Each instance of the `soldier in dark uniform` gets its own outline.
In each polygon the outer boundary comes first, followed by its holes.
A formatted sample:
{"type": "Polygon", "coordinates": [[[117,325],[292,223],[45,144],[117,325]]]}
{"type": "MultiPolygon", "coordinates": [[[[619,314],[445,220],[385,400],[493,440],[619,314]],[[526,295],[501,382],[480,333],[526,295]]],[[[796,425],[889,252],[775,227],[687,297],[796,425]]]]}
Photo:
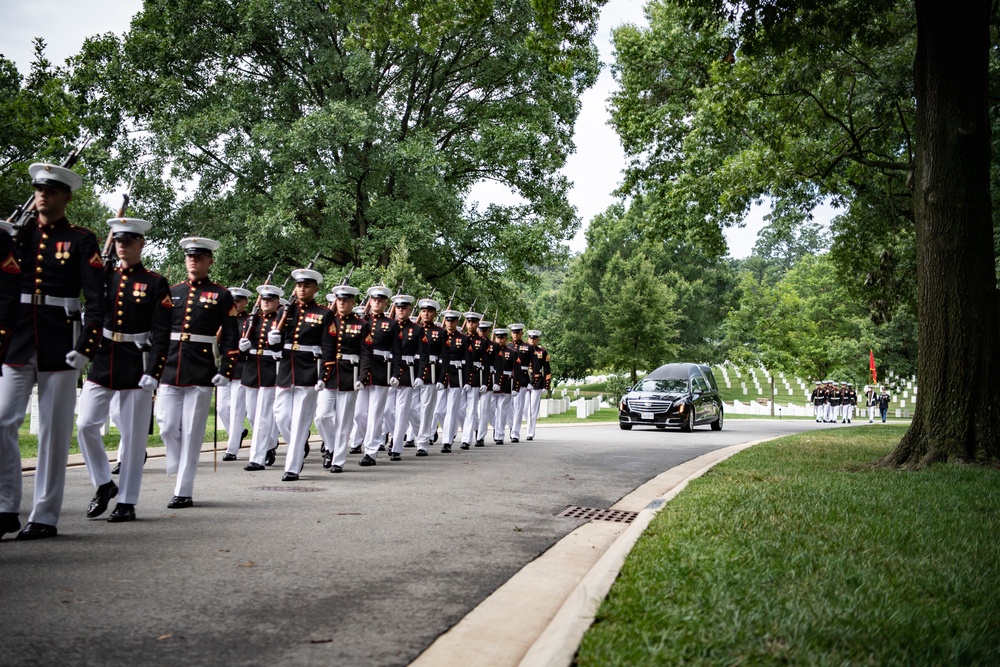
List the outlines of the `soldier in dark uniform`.
{"type": "MultiPolygon", "coordinates": [[[[22,487],[22,473],[18,434],[34,384],[38,386],[39,413],[45,417],[39,424],[38,453],[32,512],[27,525],[16,539],[41,539],[55,536],[63,497],[66,469],[76,401],[76,386],[80,370],[91,360],[97,345],[103,318],[103,265],[96,238],[90,230],[70,224],[64,215],[73,191],[82,185],[82,179],[69,169],[47,164],[33,164],[28,168],[34,184],[37,219],[22,230],[17,243],[17,260],[20,265],[19,305],[16,324],[11,335],[0,383],[0,535],[18,530],[22,487]],[[81,331],[81,291],[85,301],[81,331]]],[[[14,268],[8,251],[5,260],[8,272],[14,268]]]]}
{"type": "Polygon", "coordinates": [[[515,348],[507,343],[508,332],[507,328],[496,328],[494,332],[495,351],[494,364],[494,379],[493,390],[496,397],[496,412],[493,419],[494,427],[494,442],[498,445],[504,444],[506,426],[508,422],[514,384],[514,374],[516,370],[516,357],[515,348]]]}
{"type": "Polygon", "coordinates": [[[851,423],[854,410],[857,404],[857,394],[852,383],[846,383],[844,392],[843,415],[847,423],[851,423]]]}
{"type": "Polygon", "coordinates": [[[445,331],[434,322],[440,305],[437,301],[427,298],[419,301],[419,326],[423,327],[420,351],[421,360],[426,360],[421,369],[420,404],[420,424],[416,444],[418,457],[427,456],[432,437],[436,429],[435,411],[439,395],[444,389],[443,359],[444,351],[445,331]]]}
{"type": "Polygon", "coordinates": [[[424,330],[410,320],[414,298],[409,295],[397,295],[392,298],[395,308],[398,344],[394,350],[395,358],[395,401],[392,407],[395,413],[392,446],[389,456],[390,461],[400,460],[408,432],[415,434],[419,429],[419,417],[413,405],[415,396],[422,382],[420,378],[423,362],[420,356],[421,338],[424,330]]]}
{"type": "Polygon", "coordinates": [[[471,382],[472,368],[472,345],[469,337],[459,330],[458,323],[461,313],[454,310],[445,310],[443,314],[445,326],[444,363],[446,380],[443,396],[446,403],[443,424],[442,453],[450,453],[459,426],[461,409],[466,395],[472,390],[471,382]]]}
{"type": "Polygon", "coordinates": [[[523,340],[524,324],[516,323],[509,326],[512,338],[510,345],[515,352],[514,384],[512,394],[511,419],[510,434],[512,443],[518,443],[520,438],[522,421],[528,417],[527,405],[529,388],[531,384],[530,367],[534,351],[532,346],[523,340]]]}
{"type": "MultiPolygon", "coordinates": [[[[244,390],[242,386],[242,378],[248,354],[240,350],[237,356],[231,383],[218,389],[218,413],[220,421],[227,432],[227,452],[222,456],[222,461],[235,461],[243,440],[249,432],[243,427],[247,412],[244,390]]],[[[237,320],[237,328],[242,334],[249,316],[247,308],[252,292],[242,287],[236,287],[229,290],[233,297],[237,320]]]]}
{"type": "Polygon", "coordinates": [[[260,312],[248,316],[238,348],[248,356],[243,370],[242,383],[245,394],[245,402],[253,430],[250,455],[250,460],[244,469],[248,471],[259,471],[274,462],[271,447],[277,436],[274,408],[277,364],[282,355],[281,343],[273,344],[268,343],[269,333],[276,327],[279,317],[279,300],[283,295],[283,289],[273,285],[262,285],[258,287],[260,312]]]}
{"type": "Polygon", "coordinates": [[[369,333],[365,338],[362,353],[361,379],[367,388],[367,421],[363,444],[365,454],[358,465],[369,466],[375,465],[378,453],[383,446],[386,403],[390,387],[399,387],[398,370],[395,366],[399,348],[398,323],[384,314],[392,292],[385,286],[373,286],[367,290],[371,311],[368,321],[369,333]]]}
{"type": "Polygon", "coordinates": [[[483,341],[484,350],[483,355],[483,381],[482,385],[485,389],[482,394],[479,401],[479,413],[476,423],[476,434],[475,447],[485,447],[485,439],[493,421],[496,409],[496,396],[492,389],[496,382],[496,374],[493,364],[495,363],[497,346],[492,339],[493,322],[486,320],[481,320],[476,331],[483,341]]]}
{"type": "MultiPolygon", "coordinates": [[[[13,231],[12,226],[5,221],[0,220],[0,374],[2,374],[2,367],[13,330],[16,325],[19,311],[19,295],[21,282],[20,267],[15,244],[12,235],[13,231]]],[[[4,533],[0,525],[0,537],[4,533]]]]}
{"type": "Polygon", "coordinates": [[[341,473],[346,462],[355,406],[363,384],[361,367],[364,343],[371,333],[368,323],[354,313],[354,305],[358,292],[357,288],[347,285],[339,285],[334,290],[336,308],[322,337],[323,363],[323,376],[316,388],[323,394],[324,403],[317,420],[318,429],[331,454],[329,460],[331,473],[341,473]]]}
{"type": "Polygon", "coordinates": [[[486,357],[490,342],[479,333],[479,325],[483,315],[470,310],[463,314],[466,324],[466,333],[469,339],[471,350],[469,373],[469,384],[472,390],[466,394],[465,416],[462,428],[462,449],[469,449],[472,442],[476,441],[477,446],[481,446],[476,437],[480,414],[480,402],[487,399],[483,394],[489,389],[490,381],[488,365],[486,357]]]}
{"type": "Polygon", "coordinates": [[[841,412],[843,401],[843,391],[839,383],[835,382],[832,384],[829,396],[830,414],[830,423],[836,423],[841,416],[841,412]]]}
{"type": "Polygon", "coordinates": [[[322,353],[322,338],[333,317],[330,310],[314,301],[322,276],[319,272],[311,269],[299,269],[291,272],[295,283],[295,299],[285,310],[277,328],[268,334],[270,344],[281,343],[284,352],[278,367],[275,413],[277,421],[285,423],[289,438],[282,481],[297,481],[302,468],[311,426],[316,414],[317,393],[316,386],[319,381],[322,353]]]}
{"type": "Polygon", "coordinates": [[[204,441],[213,388],[229,384],[239,351],[236,313],[231,294],[225,287],[210,280],[208,276],[219,243],[211,239],[190,237],[179,241],[185,253],[186,280],[171,287],[173,318],[168,355],[157,398],[156,415],[166,452],[166,473],[177,474],[174,495],[166,506],[171,509],[193,507],[193,490],[198,461],[204,441]],[[221,359],[217,368],[213,347],[217,342],[221,359]]]}
{"type": "Polygon", "coordinates": [[[533,350],[530,367],[531,384],[529,388],[527,440],[531,442],[534,438],[542,393],[549,388],[551,373],[549,354],[547,350],[539,344],[541,332],[537,330],[528,330],[528,340],[533,350]]]}
{"type": "Polygon", "coordinates": [[[114,249],[120,263],[108,278],[105,289],[105,314],[102,335],[80,397],[80,406],[77,424],[79,446],[93,483],[97,491],[87,510],[88,518],[96,518],[106,510],[110,499],[118,495],[118,503],[107,521],[122,522],[135,520],[134,506],[138,500],[152,411],[153,395],[165,365],[172,319],[172,304],[169,285],[165,278],[144,268],[141,258],[145,232],[151,227],[149,221],[133,218],[116,218],[108,221],[114,240],[114,249]],[[120,432],[119,459],[121,490],[115,485],[100,430],[107,420],[112,401],[116,396],[119,404],[115,422],[120,432]]]}

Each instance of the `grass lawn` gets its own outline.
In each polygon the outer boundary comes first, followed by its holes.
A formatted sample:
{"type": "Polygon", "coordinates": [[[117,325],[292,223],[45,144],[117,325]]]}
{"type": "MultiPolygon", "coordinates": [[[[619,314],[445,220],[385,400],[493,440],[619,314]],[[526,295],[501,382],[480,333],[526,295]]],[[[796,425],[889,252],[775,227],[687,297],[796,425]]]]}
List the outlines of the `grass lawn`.
{"type": "Polygon", "coordinates": [[[538,419],[537,424],[544,424],[579,423],[605,422],[618,422],[618,412],[617,408],[602,408],[585,419],[578,419],[575,406],[571,406],[569,410],[560,414],[538,419]]]}
{"type": "Polygon", "coordinates": [[[582,643],[575,663],[581,666],[702,664],[887,665],[1000,665],[1000,470],[944,464],[914,473],[874,469],[868,465],[891,450],[907,427],[892,424],[877,429],[858,427],[808,433],[760,444],[727,460],[693,482],[661,511],[638,542],[582,643]]]}

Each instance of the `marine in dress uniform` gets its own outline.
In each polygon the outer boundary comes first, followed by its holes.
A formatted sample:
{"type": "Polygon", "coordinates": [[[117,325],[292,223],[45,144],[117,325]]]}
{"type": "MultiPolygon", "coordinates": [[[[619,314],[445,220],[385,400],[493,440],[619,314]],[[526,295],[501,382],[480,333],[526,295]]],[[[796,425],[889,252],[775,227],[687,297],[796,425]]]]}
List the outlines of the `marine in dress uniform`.
{"type": "Polygon", "coordinates": [[[487,354],[490,342],[479,333],[479,326],[483,315],[470,310],[463,314],[466,325],[466,333],[471,347],[471,351],[468,383],[472,390],[466,394],[465,416],[462,428],[462,449],[469,449],[472,442],[479,446],[483,445],[476,439],[481,411],[480,406],[481,401],[489,401],[483,394],[488,390],[491,383],[489,364],[487,354]]]}
{"type": "Polygon", "coordinates": [[[317,426],[330,454],[330,473],[342,473],[350,445],[350,434],[355,408],[363,382],[361,365],[364,343],[371,333],[367,322],[355,314],[353,308],[358,292],[357,288],[347,285],[340,285],[335,288],[336,308],[324,332],[322,339],[323,375],[316,387],[324,397],[324,406],[317,421],[317,426]]]}
{"type": "Polygon", "coordinates": [[[92,481],[97,491],[87,510],[87,517],[95,518],[104,513],[111,498],[118,495],[118,503],[107,521],[122,522],[135,520],[135,508],[139,495],[153,405],[153,395],[165,366],[172,321],[172,303],[169,284],[164,277],[145,268],[140,260],[146,232],[151,226],[149,222],[134,218],[116,218],[107,221],[112,230],[115,252],[120,262],[106,282],[102,334],[81,393],[77,430],[78,443],[92,481]],[[114,398],[118,404],[115,423],[120,431],[119,463],[120,467],[120,490],[114,483],[101,432],[114,398]]]}
{"type": "Polygon", "coordinates": [[[494,428],[494,442],[498,445],[504,444],[506,428],[509,421],[514,383],[514,376],[516,365],[516,357],[515,350],[512,345],[508,344],[508,328],[496,328],[494,332],[495,351],[494,364],[495,369],[493,390],[496,398],[496,411],[493,418],[494,428]]]}
{"type": "Polygon", "coordinates": [[[413,409],[414,399],[422,382],[421,371],[424,362],[421,357],[421,340],[423,333],[423,328],[411,321],[410,317],[415,297],[400,294],[393,297],[397,327],[398,346],[394,349],[395,359],[394,365],[396,385],[393,391],[395,400],[392,407],[395,415],[393,424],[392,447],[389,456],[390,461],[401,460],[402,449],[407,441],[407,433],[416,434],[419,430],[419,413],[413,409]]]}
{"type": "Polygon", "coordinates": [[[843,389],[840,383],[834,382],[831,389],[830,400],[831,411],[830,412],[830,421],[835,424],[842,417],[843,395],[843,389]]]}
{"type": "Polygon", "coordinates": [[[876,414],[878,393],[877,388],[873,385],[865,387],[866,405],[868,409],[869,423],[873,423],[876,414]]]}
{"type": "Polygon", "coordinates": [[[497,345],[492,339],[493,322],[486,320],[480,320],[478,328],[478,334],[483,339],[485,349],[483,354],[484,372],[484,385],[487,389],[480,398],[479,404],[480,412],[477,420],[476,439],[475,446],[480,447],[485,446],[485,439],[493,422],[496,409],[496,395],[493,388],[497,384],[495,366],[497,345]]]}
{"type": "Polygon", "coordinates": [[[516,323],[509,326],[512,338],[510,345],[515,352],[514,384],[512,394],[511,419],[510,434],[512,444],[520,441],[522,423],[528,416],[527,406],[529,389],[531,385],[530,366],[534,351],[531,345],[523,341],[524,324],[516,323]]]}
{"type": "Polygon", "coordinates": [[[274,407],[278,360],[283,355],[280,340],[274,344],[269,343],[269,333],[276,328],[279,318],[279,300],[284,294],[280,287],[266,284],[256,287],[259,296],[260,312],[252,314],[247,319],[239,345],[240,350],[247,355],[242,377],[246,407],[253,430],[249,463],[243,468],[248,471],[260,471],[273,462],[273,454],[268,455],[277,436],[277,430],[274,407]]]}
{"type": "MultiPolygon", "coordinates": [[[[218,389],[218,415],[227,433],[227,452],[222,456],[222,461],[235,461],[243,440],[248,432],[244,427],[247,410],[242,379],[245,364],[249,355],[240,349],[230,383],[218,389]]],[[[249,316],[246,311],[252,292],[242,287],[229,288],[235,304],[238,330],[242,334],[249,316]]]]}
{"type": "Polygon", "coordinates": [[[432,437],[436,430],[435,412],[439,395],[444,389],[444,380],[443,363],[445,331],[434,322],[441,305],[435,300],[427,298],[418,301],[419,314],[418,323],[423,329],[421,338],[420,357],[424,361],[421,370],[419,392],[420,425],[417,436],[416,445],[417,449],[416,456],[427,456],[432,437]]]}
{"type": "Polygon", "coordinates": [[[445,310],[443,314],[445,326],[444,360],[445,374],[445,388],[442,395],[445,402],[445,415],[442,426],[442,453],[451,453],[460,422],[460,416],[465,398],[472,390],[472,344],[468,336],[459,330],[458,323],[461,313],[454,310],[445,310]]]}
{"type": "Polygon", "coordinates": [[[12,236],[13,230],[11,225],[5,221],[0,220],[0,364],[4,363],[7,350],[13,330],[17,323],[19,308],[19,297],[21,281],[20,263],[18,258],[14,240],[12,236]]]}
{"type": "MultiPolygon", "coordinates": [[[[37,383],[40,414],[45,415],[39,426],[38,453],[32,512],[24,529],[17,536],[18,540],[54,537],[63,499],[67,461],[76,403],[76,386],[80,370],[91,360],[97,344],[103,318],[103,265],[95,235],[90,230],[71,224],[65,217],[66,207],[83,180],[71,170],[49,164],[35,163],[28,168],[34,185],[37,222],[24,229],[16,248],[20,268],[19,306],[0,381],[0,535],[18,530],[22,488],[22,472],[18,436],[33,386],[37,383]],[[81,291],[85,302],[81,330],[81,291]]],[[[14,268],[9,251],[4,259],[7,274],[14,268]]]]}
{"type": "Polygon", "coordinates": [[[815,384],[816,386],[811,394],[810,399],[814,406],[815,420],[818,423],[824,420],[825,403],[826,399],[825,390],[822,382],[816,380],[815,384]]]}
{"type": "Polygon", "coordinates": [[[205,436],[213,389],[229,383],[239,352],[236,313],[231,294],[225,287],[210,280],[208,276],[219,243],[211,238],[189,237],[179,241],[185,253],[186,280],[171,287],[173,314],[168,355],[157,397],[156,414],[166,451],[166,473],[178,475],[173,495],[167,506],[171,509],[193,507],[193,490],[198,461],[205,436]],[[217,368],[213,347],[217,343],[221,359],[217,368]]]}
{"type": "MultiPolygon", "coordinates": [[[[354,414],[350,438],[351,445],[350,454],[361,454],[365,433],[367,429],[368,407],[368,385],[363,383],[363,387],[359,390],[354,410],[354,414]]],[[[371,322],[364,306],[358,305],[353,308],[353,314],[367,323],[371,322]]]]}
{"type": "Polygon", "coordinates": [[[281,343],[283,354],[278,367],[275,411],[280,430],[288,433],[289,438],[282,481],[297,481],[303,465],[311,426],[316,414],[317,394],[315,388],[320,379],[323,336],[333,316],[331,311],[313,300],[323,277],[317,270],[299,269],[292,272],[292,277],[295,282],[295,300],[287,306],[277,329],[268,334],[270,344],[281,343]]]}
{"type": "Polygon", "coordinates": [[[852,383],[846,383],[844,393],[843,405],[842,409],[844,418],[847,423],[851,423],[854,411],[857,404],[857,394],[852,383]]]}
{"type": "Polygon", "coordinates": [[[363,441],[364,455],[358,465],[375,466],[378,453],[384,446],[385,409],[390,387],[397,387],[399,383],[395,366],[399,343],[397,322],[384,314],[392,291],[383,286],[373,286],[367,290],[371,312],[366,322],[369,328],[361,349],[361,377],[366,389],[362,395],[367,394],[367,421],[363,441]]]}
{"type": "Polygon", "coordinates": [[[549,388],[549,384],[551,380],[551,371],[549,355],[547,350],[539,344],[541,334],[540,330],[529,330],[527,335],[532,351],[530,370],[531,379],[528,396],[528,415],[527,440],[531,442],[534,438],[542,393],[549,388]]]}

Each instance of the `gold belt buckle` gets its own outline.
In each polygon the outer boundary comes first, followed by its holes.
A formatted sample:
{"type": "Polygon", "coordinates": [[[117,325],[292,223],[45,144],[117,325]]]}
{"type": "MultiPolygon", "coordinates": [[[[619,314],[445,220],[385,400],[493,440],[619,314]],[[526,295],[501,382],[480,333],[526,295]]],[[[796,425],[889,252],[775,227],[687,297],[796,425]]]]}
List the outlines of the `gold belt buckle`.
{"type": "Polygon", "coordinates": [[[118,342],[120,343],[125,342],[124,336],[125,335],[119,332],[113,332],[112,337],[113,342],[118,342]]]}
{"type": "Polygon", "coordinates": [[[190,338],[190,333],[184,332],[180,334],[180,341],[185,342],[187,342],[190,338]]]}
{"type": "Polygon", "coordinates": [[[300,347],[301,346],[297,343],[293,343],[291,347],[291,350],[294,351],[298,351],[300,347]]]}

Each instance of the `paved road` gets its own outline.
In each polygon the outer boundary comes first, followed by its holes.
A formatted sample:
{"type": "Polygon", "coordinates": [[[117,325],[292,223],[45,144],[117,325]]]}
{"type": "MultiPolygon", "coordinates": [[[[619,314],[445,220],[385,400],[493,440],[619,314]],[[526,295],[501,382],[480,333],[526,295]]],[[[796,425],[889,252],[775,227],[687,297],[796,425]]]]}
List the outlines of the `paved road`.
{"type": "MultiPolygon", "coordinates": [[[[417,459],[407,449],[401,462],[363,469],[350,457],[344,475],[323,472],[316,451],[307,460],[301,481],[281,484],[279,469],[254,474],[242,471],[245,461],[223,464],[213,473],[211,455],[202,458],[195,489],[196,508],[166,510],[174,479],[164,477],[162,458],[149,459],[136,523],[112,524],[83,516],[93,490],[84,469],[70,470],[58,539],[14,543],[9,535],[0,543],[0,663],[7,665],[316,665],[405,665],[521,568],[581,523],[554,516],[569,504],[605,508],[664,470],[720,447],[823,426],[810,421],[728,420],[722,432],[701,428],[690,434],[652,430],[619,431],[617,424],[540,428],[536,441],[417,459]]],[[[25,498],[30,500],[33,477],[25,478],[25,498]]]]}

